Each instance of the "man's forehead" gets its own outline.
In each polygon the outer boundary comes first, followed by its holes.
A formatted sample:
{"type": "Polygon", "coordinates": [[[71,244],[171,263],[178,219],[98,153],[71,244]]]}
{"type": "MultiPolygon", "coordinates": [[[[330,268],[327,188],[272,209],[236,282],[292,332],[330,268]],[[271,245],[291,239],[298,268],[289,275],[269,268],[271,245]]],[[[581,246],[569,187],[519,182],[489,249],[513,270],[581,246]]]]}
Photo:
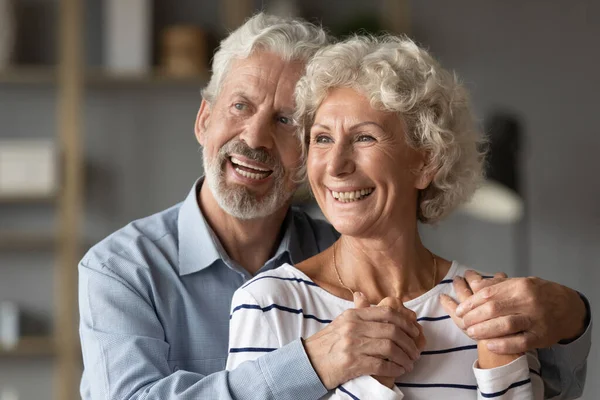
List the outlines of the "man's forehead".
{"type": "Polygon", "coordinates": [[[249,97],[255,95],[266,92],[272,92],[280,97],[286,97],[282,101],[286,103],[293,103],[293,92],[296,84],[303,72],[305,63],[298,61],[285,61],[279,56],[273,53],[258,52],[247,58],[232,60],[229,70],[223,81],[223,86],[224,91],[233,94],[245,94],[249,97]]]}

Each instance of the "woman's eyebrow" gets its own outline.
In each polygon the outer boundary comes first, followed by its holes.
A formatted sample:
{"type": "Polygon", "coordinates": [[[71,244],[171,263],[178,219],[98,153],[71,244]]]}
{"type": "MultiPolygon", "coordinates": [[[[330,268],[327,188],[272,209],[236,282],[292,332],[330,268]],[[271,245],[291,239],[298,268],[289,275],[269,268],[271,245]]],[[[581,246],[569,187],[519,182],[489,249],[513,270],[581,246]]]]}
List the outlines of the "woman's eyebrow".
{"type": "Polygon", "coordinates": [[[354,130],[363,126],[368,125],[373,125],[377,127],[382,130],[384,130],[384,128],[379,124],[373,121],[365,121],[354,125],[350,127],[350,130],[354,130]]]}
{"type": "Polygon", "coordinates": [[[314,123],[311,128],[311,129],[317,127],[319,127],[326,130],[330,130],[330,128],[326,125],[325,125],[318,123],[314,123]]]}
{"type": "MultiPolygon", "coordinates": [[[[373,125],[377,127],[382,130],[384,130],[384,128],[379,124],[373,121],[365,121],[354,125],[349,128],[349,130],[354,130],[363,126],[368,125],[373,125]]],[[[319,127],[326,130],[330,130],[330,129],[327,125],[319,124],[321,123],[316,123],[312,125],[311,129],[315,127],[319,127]]]]}

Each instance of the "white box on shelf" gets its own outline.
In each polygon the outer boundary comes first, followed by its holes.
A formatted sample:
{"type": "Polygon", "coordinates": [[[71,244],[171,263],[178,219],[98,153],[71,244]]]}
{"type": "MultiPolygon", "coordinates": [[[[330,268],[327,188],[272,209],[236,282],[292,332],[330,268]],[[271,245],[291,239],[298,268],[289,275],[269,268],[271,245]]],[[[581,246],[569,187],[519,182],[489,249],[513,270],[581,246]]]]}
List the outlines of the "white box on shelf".
{"type": "Polygon", "coordinates": [[[0,303],[0,347],[1,347],[9,351],[18,345],[20,333],[19,328],[19,310],[17,305],[12,302],[4,301],[0,303]]]}
{"type": "Polygon", "coordinates": [[[57,162],[58,158],[54,141],[43,139],[2,139],[0,143],[0,198],[7,197],[53,196],[57,190],[57,162]]]}
{"type": "Polygon", "coordinates": [[[120,74],[141,74],[150,72],[151,56],[151,36],[152,2],[148,0],[104,0],[104,50],[105,64],[110,72],[120,74]]]}

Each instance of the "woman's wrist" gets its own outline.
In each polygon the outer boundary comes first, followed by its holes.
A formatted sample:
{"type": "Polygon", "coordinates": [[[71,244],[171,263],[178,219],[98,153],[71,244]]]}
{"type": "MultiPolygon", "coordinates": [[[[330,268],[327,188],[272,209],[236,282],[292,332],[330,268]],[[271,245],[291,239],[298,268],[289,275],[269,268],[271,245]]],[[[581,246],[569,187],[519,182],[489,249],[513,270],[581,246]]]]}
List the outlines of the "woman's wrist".
{"type": "Polygon", "coordinates": [[[488,340],[479,340],[477,344],[478,356],[478,367],[481,369],[489,369],[499,367],[510,363],[523,355],[523,353],[513,354],[498,354],[493,352],[487,348],[487,344],[488,340]]]}

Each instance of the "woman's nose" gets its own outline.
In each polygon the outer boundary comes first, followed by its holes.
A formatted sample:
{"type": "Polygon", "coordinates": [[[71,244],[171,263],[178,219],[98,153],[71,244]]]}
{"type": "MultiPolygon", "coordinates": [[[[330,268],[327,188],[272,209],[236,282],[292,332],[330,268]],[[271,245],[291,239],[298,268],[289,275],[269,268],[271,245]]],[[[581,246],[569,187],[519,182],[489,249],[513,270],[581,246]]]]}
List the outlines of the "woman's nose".
{"type": "Polygon", "coordinates": [[[332,176],[339,177],[351,174],[355,171],[355,164],[353,158],[352,146],[342,143],[336,143],[330,153],[327,168],[327,172],[332,176]]]}

